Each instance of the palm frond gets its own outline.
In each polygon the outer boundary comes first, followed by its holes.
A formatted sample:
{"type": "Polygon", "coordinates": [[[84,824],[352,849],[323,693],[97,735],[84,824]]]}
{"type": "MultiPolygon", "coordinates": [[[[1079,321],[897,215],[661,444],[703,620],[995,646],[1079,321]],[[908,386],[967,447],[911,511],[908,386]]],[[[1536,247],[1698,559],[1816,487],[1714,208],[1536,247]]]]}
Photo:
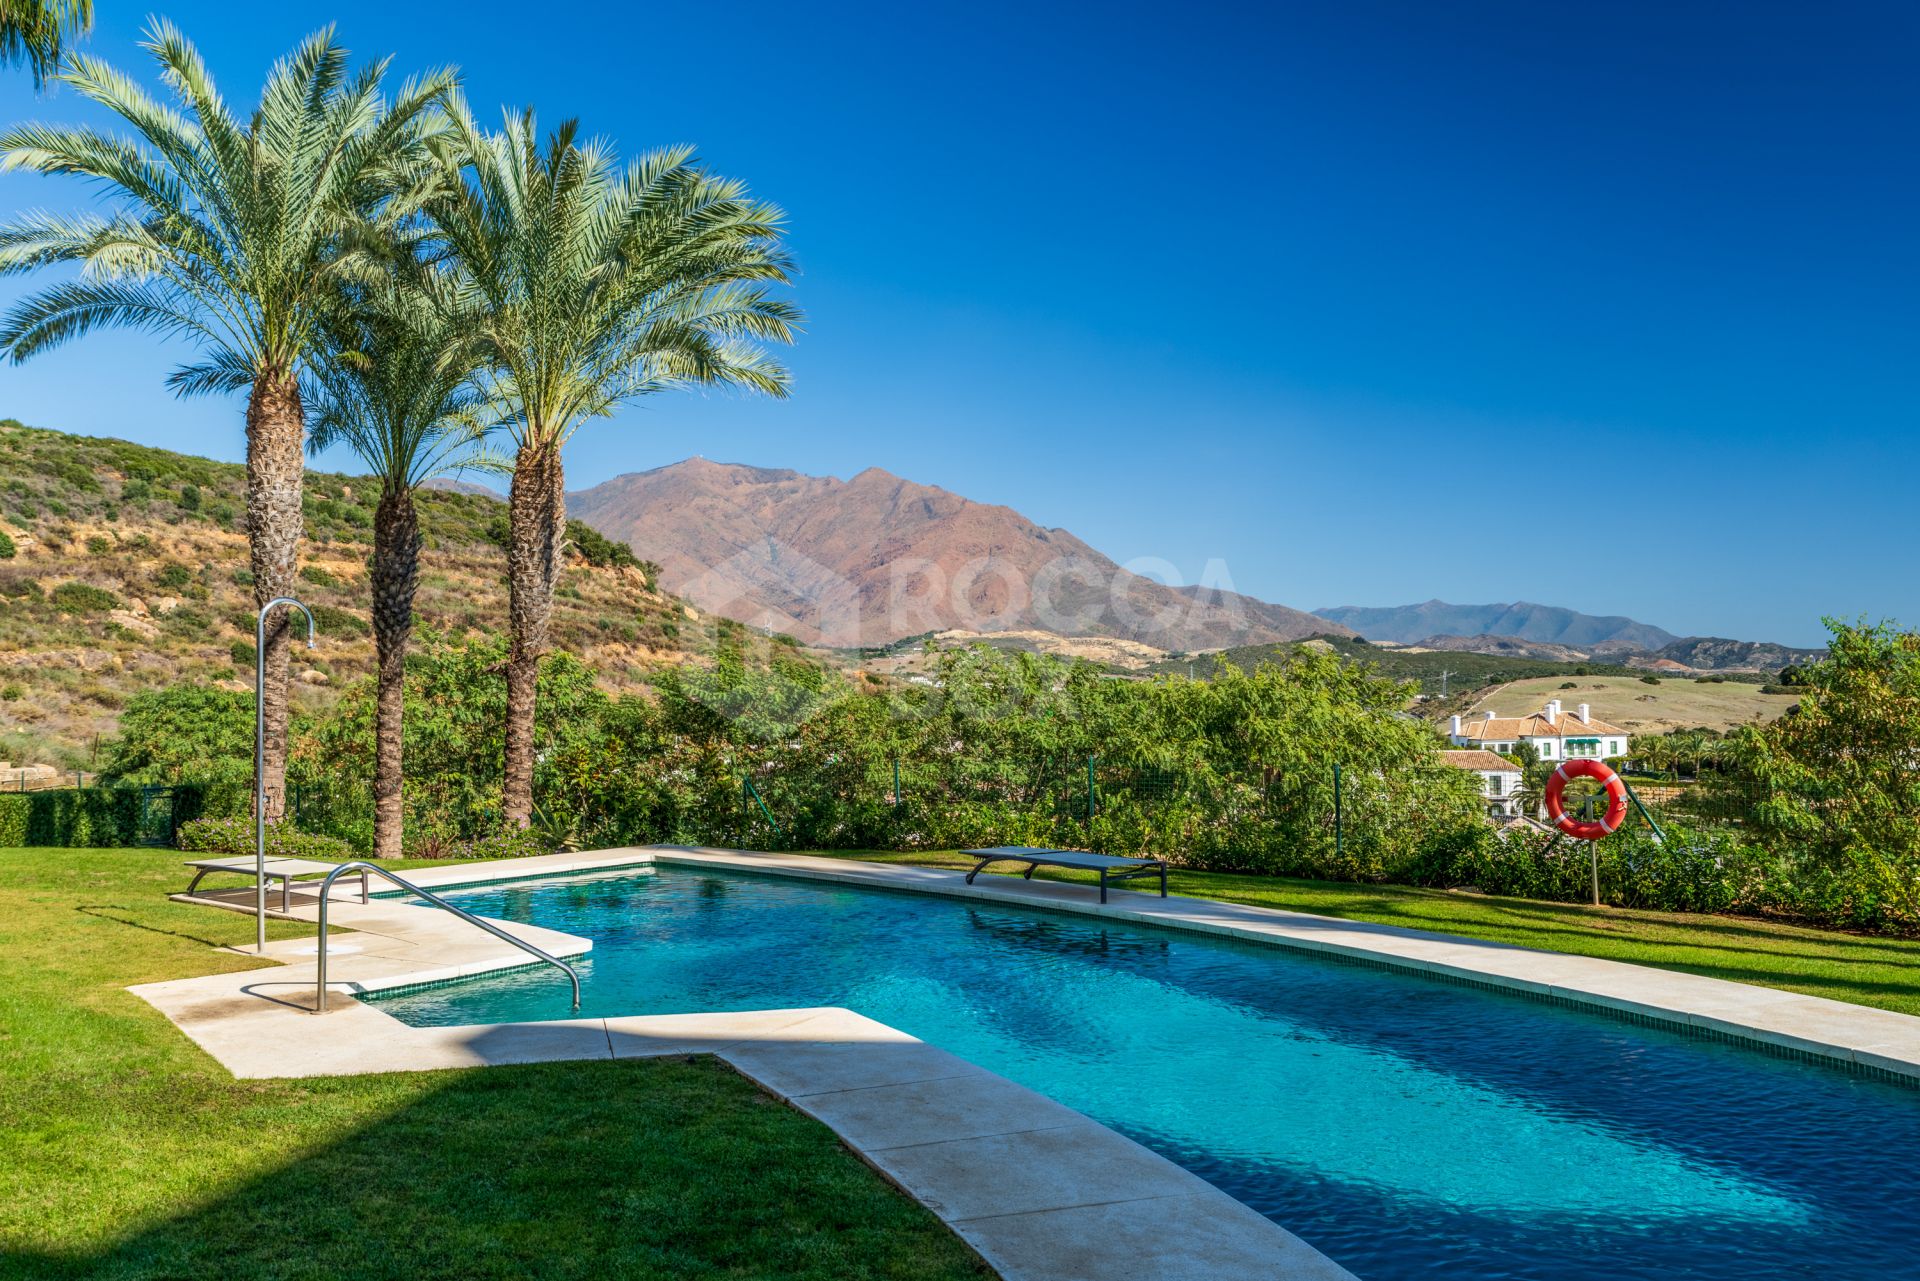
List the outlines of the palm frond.
{"type": "Polygon", "coordinates": [[[229,110],[196,48],[170,22],[155,20],[142,41],[175,104],[165,105],[124,74],[96,58],[75,56],[60,78],[127,128],[126,137],[96,129],[27,124],[0,131],[0,168],[77,174],[105,186],[125,211],[107,219],[25,214],[0,229],[0,274],[68,261],[83,264],[82,282],[52,287],[17,303],[0,325],[0,345],[17,359],[106,323],[169,329],[198,340],[207,357],[180,370],[169,384],[184,395],[236,386],[237,369],[294,374],[315,351],[343,284],[372,279],[368,246],[415,217],[439,181],[434,150],[446,129],[438,108],[453,85],[452,73],[440,70],[406,82],[392,103],[383,96],[384,60],[355,68],[328,28],[315,33],[274,65],[258,105],[244,120],[229,110]]]}

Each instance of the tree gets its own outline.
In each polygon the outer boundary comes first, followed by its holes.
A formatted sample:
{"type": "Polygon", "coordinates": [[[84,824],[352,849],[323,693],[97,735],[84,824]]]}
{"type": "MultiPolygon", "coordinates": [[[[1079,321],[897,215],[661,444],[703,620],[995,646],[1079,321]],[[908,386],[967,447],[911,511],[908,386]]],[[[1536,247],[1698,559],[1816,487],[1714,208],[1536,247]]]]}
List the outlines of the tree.
{"type": "Polygon", "coordinates": [[[462,309],[476,316],[474,331],[489,358],[487,382],[516,448],[509,502],[510,651],[507,666],[504,819],[521,827],[531,820],[536,677],[545,652],[565,526],[562,448],[583,423],[635,397],[676,388],[723,384],[784,397],[790,377],[760,344],[792,341],[800,314],[790,303],[769,296],[768,284],[786,282],[790,265],[780,243],[784,215],[775,207],[749,197],[743,184],[708,173],[684,147],[649,153],[620,170],[601,144],[576,142],[577,125],[567,121],[541,145],[532,112],[508,114],[502,133],[484,133],[458,99],[450,107],[449,190],[428,206],[462,281],[462,309]]]}
{"type": "Polygon", "coordinates": [[[1805,691],[1796,713],[1760,727],[1742,727],[1736,759],[1764,791],[1751,813],[1752,826],[1769,842],[1811,856],[1844,887],[1848,912],[1863,925],[1920,921],[1920,632],[1903,631],[1888,622],[1871,626],[1826,620],[1831,636],[1827,658],[1805,667],[1805,691]]]}
{"type": "Polygon", "coordinates": [[[38,90],[59,65],[68,41],[90,30],[93,16],[91,0],[0,0],[0,63],[11,65],[26,64],[38,90]]]}
{"type": "MultiPolygon", "coordinates": [[[[196,49],[170,23],[156,21],[146,41],[181,109],[166,107],[106,63],[78,55],[58,78],[130,126],[132,139],[84,126],[19,125],[0,134],[0,169],[78,174],[104,185],[121,203],[111,215],[34,213],[0,229],[0,272],[19,272],[57,263],[80,264],[82,273],[21,300],[0,321],[0,346],[17,362],[103,325],[122,325],[187,338],[205,357],[172,373],[168,383],[178,395],[247,390],[247,524],[256,603],[292,593],[302,528],[303,409],[298,380],[340,284],[366,267],[363,246],[418,211],[425,111],[452,83],[451,73],[437,72],[407,83],[390,104],[381,94],[385,60],[350,73],[347,54],[325,29],[272,67],[259,107],[244,124],[231,115],[196,49]]],[[[286,619],[274,618],[267,633],[265,793],[270,818],[283,812],[289,665],[286,619]]]]}
{"type": "Polygon", "coordinates": [[[462,320],[445,304],[443,278],[403,253],[397,273],[354,290],[328,329],[330,358],[311,364],[315,412],[310,448],[315,452],[343,443],[363,461],[379,485],[371,569],[371,617],[377,661],[374,785],[374,856],[394,859],[402,855],[404,752],[404,676],[422,541],[414,491],[429,478],[462,468],[505,469],[481,448],[488,424],[471,378],[474,370],[462,320]]]}

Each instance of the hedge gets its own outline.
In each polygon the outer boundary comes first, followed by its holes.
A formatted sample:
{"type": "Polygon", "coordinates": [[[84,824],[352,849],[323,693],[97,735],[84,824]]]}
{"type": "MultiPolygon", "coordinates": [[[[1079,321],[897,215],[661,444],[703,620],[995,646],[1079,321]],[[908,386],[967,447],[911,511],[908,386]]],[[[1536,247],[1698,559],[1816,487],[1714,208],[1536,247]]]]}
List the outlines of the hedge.
{"type": "MultiPolygon", "coordinates": [[[[140,843],[141,787],[100,787],[83,789],[57,789],[26,793],[0,794],[0,847],[32,847],[105,848],[136,846],[140,843]]],[[[205,789],[193,783],[172,787],[172,810],[167,831],[172,844],[181,824],[200,816],[205,806],[205,789]]],[[[164,799],[156,797],[153,803],[164,804],[164,799]]]]}

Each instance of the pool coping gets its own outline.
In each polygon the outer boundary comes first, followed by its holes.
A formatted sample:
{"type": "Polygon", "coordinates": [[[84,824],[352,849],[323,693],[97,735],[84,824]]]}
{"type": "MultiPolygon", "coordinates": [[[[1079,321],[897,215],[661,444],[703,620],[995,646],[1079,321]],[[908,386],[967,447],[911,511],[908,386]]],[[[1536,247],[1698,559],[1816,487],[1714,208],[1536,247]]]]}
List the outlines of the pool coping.
{"type": "MultiPolygon", "coordinates": [[[[833,1008],[597,1018],[450,1027],[411,1027],[356,996],[438,984],[527,965],[526,954],[450,916],[387,898],[360,904],[357,891],[336,885],[328,916],[344,929],[329,949],[329,1011],[312,1015],[315,969],[311,939],[269,942],[266,957],[279,965],[130,987],[239,1078],[304,1077],[574,1060],[715,1055],[767,1091],[824,1124],[857,1156],[931,1211],[1006,1281],[1081,1281],[1090,1275],[1180,1281],[1298,1278],[1302,1281],[1355,1281],[1351,1274],[1290,1232],[1183,1168],[1077,1111],[855,1011],[833,1008]]],[[[680,851],[648,847],[416,870],[408,877],[427,888],[496,883],[685,862],[680,851]]],[[[503,928],[565,958],[589,952],[591,940],[521,923],[498,921],[503,928]]],[[[174,898],[211,907],[252,912],[249,888],[174,898]]],[[[272,916],[314,921],[318,894],[296,888],[292,909],[272,916]]]]}

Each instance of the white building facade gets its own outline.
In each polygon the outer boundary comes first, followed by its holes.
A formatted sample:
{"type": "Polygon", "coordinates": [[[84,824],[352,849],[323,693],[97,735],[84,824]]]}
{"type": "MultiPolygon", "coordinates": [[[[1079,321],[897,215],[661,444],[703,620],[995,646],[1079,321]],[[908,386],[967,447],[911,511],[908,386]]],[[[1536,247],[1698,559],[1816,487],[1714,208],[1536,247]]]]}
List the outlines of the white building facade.
{"type": "Polygon", "coordinates": [[[1541,712],[1521,717],[1498,717],[1489,710],[1474,719],[1452,716],[1448,740],[1456,747],[1479,749],[1496,753],[1513,753],[1523,743],[1531,746],[1541,760],[1558,762],[1570,759],[1606,760],[1626,755],[1629,736],[1625,730],[1593,717],[1589,704],[1581,703],[1570,713],[1564,710],[1559,699],[1550,700],[1541,712]]]}
{"type": "Polygon", "coordinates": [[[1440,752],[1442,760],[1448,765],[1477,774],[1481,781],[1481,794],[1485,799],[1489,816],[1505,818],[1519,817],[1520,811],[1517,797],[1521,788],[1523,775],[1519,766],[1487,750],[1452,750],[1440,752]]]}

